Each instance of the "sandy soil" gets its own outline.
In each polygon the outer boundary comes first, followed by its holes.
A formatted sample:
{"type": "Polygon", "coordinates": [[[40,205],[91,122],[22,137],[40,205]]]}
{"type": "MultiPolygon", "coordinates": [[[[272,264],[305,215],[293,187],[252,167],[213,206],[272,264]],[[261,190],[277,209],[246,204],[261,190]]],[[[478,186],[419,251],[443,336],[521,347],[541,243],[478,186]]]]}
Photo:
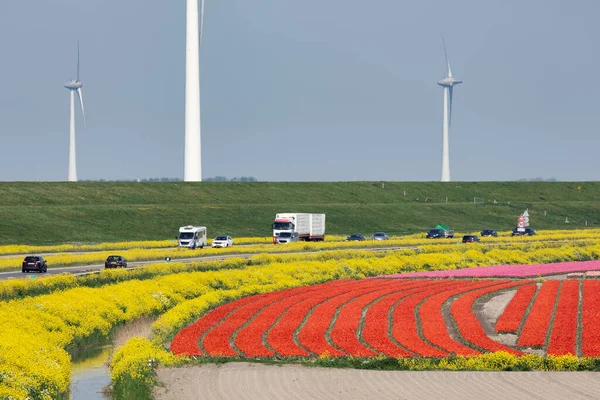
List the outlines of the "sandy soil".
{"type": "Polygon", "coordinates": [[[152,331],[152,324],[156,321],[156,317],[143,317],[119,327],[115,330],[113,338],[113,345],[115,349],[122,347],[130,339],[134,337],[141,337],[150,338],[152,331]]]}
{"type": "Polygon", "coordinates": [[[483,304],[482,313],[485,319],[486,324],[488,324],[494,329],[495,324],[500,316],[503,312],[508,304],[512,299],[517,291],[516,289],[512,290],[509,290],[502,293],[489,299],[483,304]]]}
{"type": "Polygon", "coordinates": [[[485,300],[482,302],[476,302],[476,310],[478,318],[486,334],[492,339],[508,346],[516,346],[517,336],[512,334],[495,334],[495,326],[498,320],[498,319],[514,296],[517,290],[516,289],[503,292],[501,294],[485,300]]]}
{"type": "Polygon", "coordinates": [[[597,399],[600,392],[600,374],[583,372],[572,373],[568,372],[460,372],[440,371],[424,372],[356,370],[346,369],[313,368],[294,365],[274,366],[244,363],[229,363],[221,365],[207,365],[195,367],[166,369],[158,369],[158,379],[163,385],[154,389],[154,398],[160,400],[168,399],[245,400],[299,400],[312,399],[379,400],[446,399],[450,400],[483,399],[489,400],[524,399],[597,399]]]}

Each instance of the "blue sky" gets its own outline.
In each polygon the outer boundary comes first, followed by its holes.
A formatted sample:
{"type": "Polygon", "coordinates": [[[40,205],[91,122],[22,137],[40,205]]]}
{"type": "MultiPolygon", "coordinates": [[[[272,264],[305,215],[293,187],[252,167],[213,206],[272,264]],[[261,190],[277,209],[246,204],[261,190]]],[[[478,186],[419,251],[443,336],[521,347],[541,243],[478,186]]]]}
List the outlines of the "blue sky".
{"type": "MultiPolygon", "coordinates": [[[[600,141],[598,127],[600,53],[598,49],[600,2],[592,0],[538,0],[372,1],[340,0],[291,2],[278,0],[207,1],[201,57],[203,176],[254,176],[260,180],[291,181],[389,180],[400,181],[436,181],[440,179],[442,91],[435,83],[446,74],[441,35],[446,39],[454,75],[465,82],[455,89],[450,148],[452,180],[511,180],[540,177],[567,180],[598,180],[597,157],[600,141]]],[[[88,127],[77,117],[78,174],[80,179],[124,179],[183,176],[185,1],[54,0],[29,2],[6,0],[0,3],[0,80],[0,144],[0,180],[66,181],[68,166],[68,92],[62,85],[75,76],[77,38],[81,39],[81,74],[88,127]]]]}

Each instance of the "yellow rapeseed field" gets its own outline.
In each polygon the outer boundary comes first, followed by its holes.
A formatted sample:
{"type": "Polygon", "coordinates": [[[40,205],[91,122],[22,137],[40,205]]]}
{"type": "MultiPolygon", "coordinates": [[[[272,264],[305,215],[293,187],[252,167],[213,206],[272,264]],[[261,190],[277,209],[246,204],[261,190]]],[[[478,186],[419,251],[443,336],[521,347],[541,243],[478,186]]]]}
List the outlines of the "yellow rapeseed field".
{"type": "MultiPolygon", "coordinates": [[[[149,275],[143,275],[144,269],[132,272],[133,276],[139,274],[140,279],[129,279],[127,271],[111,271],[115,276],[98,274],[102,287],[78,286],[77,279],[65,276],[46,279],[51,290],[58,289],[52,293],[0,302],[0,398],[22,399],[27,398],[53,399],[62,397],[68,390],[71,371],[70,358],[66,350],[80,347],[93,339],[107,337],[115,326],[148,315],[162,315],[153,325],[154,343],[143,341],[131,342],[119,352],[113,363],[112,375],[114,381],[151,379],[151,372],[158,363],[168,364],[175,362],[160,346],[178,330],[217,304],[251,294],[271,291],[345,278],[357,279],[362,277],[412,271],[459,268],[510,263],[536,263],[600,258],[600,246],[583,244],[549,247],[545,243],[490,247],[485,245],[461,246],[451,244],[425,246],[415,250],[408,249],[382,254],[369,254],[352,250],[352,246],[338,251],[313,254],[291,255],[285,259],[278,255],[260,255],[246,264],[242,261],[234,269],[200,272],[181,272],[185,265],[165,264],[164,268],[173,268],[168,275],[161,275],[160,266],[155,266],[149,275]]],[[[18,288],[22,292],[29,290],[27,285],[40,285],[32,282],[18,288]]],[[[300,243],[285,248],[301,247],[308,244],[300,243]]],[[[272,249],[278,246],[256,245],[272,249]]],[[[333,245],[327,242],[310,245],[333,245]]],[[[152,252],[165,249],[138,250],[152,252]]]]}
{"type": "MultiPolygon", "coordinates": [[[[49,293],[53,290],[62,290],[79,286],[96,286],[136,279],[152,279],[153,277],[177,273],[213,269],[242,268],[247,265],[264,265],[272,263],[279,263],[312,261],[376,259],[390,256],[399,257],[408,257],[412,260],[432,260],[438,258],[443,254],[454,254],[456,259],[477,259],[480,265],[493,265],[503,260],[508,263],[524,262],[523,253],[537,252],[534,258],[549,262],[564,260],[589,260],[597,257],[594,251],[595,246],[586,245],[586,242],[577,242],[575,246],[558,243],[541,243],[492,246],[473,244],[465,245],[447,244],[431,245],[412,248],[405,248],[376,252],[354,249],[347,249],[295,254],[256,254],[248,260],[241,258],[230,258],[219,262],[210,260],[186,263],[177,262],[149,264],[136,270],[113,269],[102,270],[97,273],[77,278],[69,274],[64,274],[45,277],[43,279],[11,280],[0,281],[0,301],[20,296],[49,293]],[[417,254],[421,258],[414,258],[417,254]]],[[[435,268],[436,262],[429,261],[422,268],[435,268]]],[[[458,261],[457,266],[461,265],[458,261]]]]}
{"type": "Polygon", "coordinates": [[[177,274],[144,281],[131,281],[99,288],[76,288],[56,293],[0,303],[0,320],[2,324],[0,331],[0,397],[55,399],[67,392],[70,375],[70,359],[65,349],[80,346],[93,337],[106,337],[115,325],[147,315],[159,314],[187,299],[195,298],[213,291],[218,287],[244,288],[247,293],[257,292],[266,287],[273,290],[316,283],[345,276],[343,270],[327,263],[289,263],[284,265],[260,266],[242,270],[200,272],[177,274]]]}

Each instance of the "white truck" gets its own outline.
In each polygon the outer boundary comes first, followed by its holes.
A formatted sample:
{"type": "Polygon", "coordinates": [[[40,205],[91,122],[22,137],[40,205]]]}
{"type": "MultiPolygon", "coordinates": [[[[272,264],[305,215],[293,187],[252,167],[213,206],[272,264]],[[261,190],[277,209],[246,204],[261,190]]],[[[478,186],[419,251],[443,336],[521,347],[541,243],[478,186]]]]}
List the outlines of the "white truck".
{"type": "Polygon", "coordinates": [[[273,223],[273,244],[279,244],[279,235],[284,232],[289,233],[297,232],[299,240],[304,241],[324,241],[325,235],[325,214],[293,213],[281,213],[276,215],[275,221],[273,223]]]}
{"type": "Polygon", "coordinates": [[[179,248],[180,247],[191,248],[193,249],[198,248],[202,248],[207,245],[207,236],[206,227],[200,226],[185,226],[179,228],[179,234],[177,238],[179,248]]]}

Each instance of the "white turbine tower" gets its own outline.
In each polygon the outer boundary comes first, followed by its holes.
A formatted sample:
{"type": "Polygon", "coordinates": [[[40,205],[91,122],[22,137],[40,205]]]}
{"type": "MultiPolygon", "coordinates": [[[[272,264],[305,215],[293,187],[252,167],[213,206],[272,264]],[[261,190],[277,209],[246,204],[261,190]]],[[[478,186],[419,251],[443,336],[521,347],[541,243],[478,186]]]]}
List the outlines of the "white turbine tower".
{"type": "Polygon", "coordinates": [[[202,33],[204,12],[204,0],[200,0],[200,17],[199,19],[198,0],[187,0],[186,23],[186,50],[185,127],[184,174],[184,181],[198,182],[202,181],[201,162],[201,130],[200,107],[200,69],[199,50],[202,33]]]}
{"type": "Polygon", "coordinates": [[[85,115],[82,94],[82,90],[83,84],[80,80],[80,68],[79,45],[79,40],[78,42],[77,73],[77,78],[66,83],[65,88],[69,89],[70,93],[70,136],[69,159],[69,168],[68,181],[73,182],[77,181],[76,155],[75,132],[75,93],[77,93],[81,107],[83,118],[85,123],[85,115]]]}
{"type": "Polygon", "coordinates": [[[451,180],[450,175],[449,150],[449,132],[451,124],[452,105],[453,97],[453,87],[458,84],[460,84],[464,81],[457,80],[453,77],[445,43],[442,38],[446,58],[447,70],[447,76],[438,82],[438,85],[442,86],[444,90],[443,111],[443,137],[442,160],[442,173],[441,182],[448,182],[451,180]]]}

